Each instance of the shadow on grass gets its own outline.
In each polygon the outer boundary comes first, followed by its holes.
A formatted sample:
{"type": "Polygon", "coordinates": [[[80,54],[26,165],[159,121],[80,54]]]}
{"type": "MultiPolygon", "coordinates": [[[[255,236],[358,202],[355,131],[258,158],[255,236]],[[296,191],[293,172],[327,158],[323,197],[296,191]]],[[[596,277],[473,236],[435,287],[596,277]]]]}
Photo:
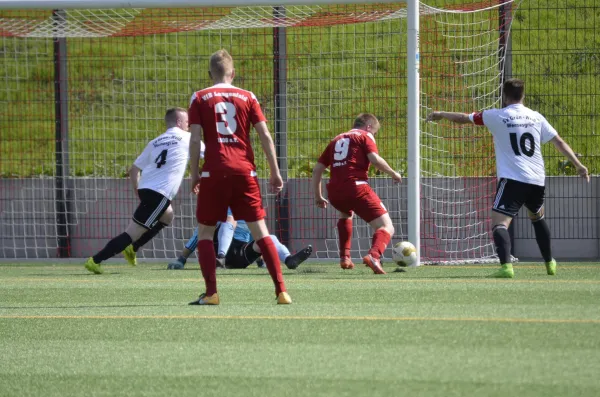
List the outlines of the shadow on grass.
{"type": "Polygon", "coordinates": [[[454,276],[424,277],[410,277],[411,280],[434,280],[455,279],[495,279],[485,275],[467,275],[465,276],[454,276]]]}
{"type": "Polygon", "coordinates": [[[26,276],[45,277],[54,278],[58,276],[77,276],[81,277],[94,276],[118,275],[122,274],[119,272],[105,272],[102,274],[95,274],[91,273],[87,272],[89,273],[55,273],[33,274],[29,274],[26,276]]]}
{"type": "MultiPolygon", "coordinates": [[[[261,276],[265,274],[269,274],[267,269],[256,268],[254,267],[249,269],[217,269],[217,276],[261,276]]],[[[200,272],[200,268],[190,269],[186,269],[188,268],[173,270],[175,269],[168,269],[148,269],[154,271],[161,271],[172,272],[177,273],[183,271],[189,271],[200,272]]],[[[282,268],[282,273],[290,269],[282,268]]],[[[294,273],[283,273],[286,274],[296,274],[294,273]]]]}
{"type": "Polygon", "coordinates": [[[140,305],[132,304],[126,305],[92,305],[70,306],[5,306],[0,306],[0,310],[5,309],[9,310],[12,309],[83,309],[106,308],[121,308],[144,307],[169,307],[182,306],[182,304],[138,304],[140,305]]]}
{"type": "Polygon", "coordinates": [[[318,267],[301,267],[297,269],[297,274],[319,274],[328,273],[330,270],[326,268],[318,267]]]}
{"type": "MultiPolygon", "coordinates": [[[[440,280],[440,281],[452,279],[491,279],[486,275],[476,275],[454,276],[421,276],[417,277],[411,276],[407,277],[399,276],[395,276],[391,278],[384,275],[378,275],[366,273],[346,274],[330,274],[323,277],[319,277],[319,279],[326,280],[347,280],[351,281],[362,280],[366,282],[375,282],[381,280],[440,280]]],[[[400,271],[390,271],[387,274],[387,276],[394,274],[405,273],[400,271]]]]}

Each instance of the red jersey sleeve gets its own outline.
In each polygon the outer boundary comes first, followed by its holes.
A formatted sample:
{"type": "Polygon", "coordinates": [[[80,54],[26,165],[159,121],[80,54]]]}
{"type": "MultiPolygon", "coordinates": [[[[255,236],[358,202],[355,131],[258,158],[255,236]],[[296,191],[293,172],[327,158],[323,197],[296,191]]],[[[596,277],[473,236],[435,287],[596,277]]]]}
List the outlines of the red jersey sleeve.
{"type": "Polygon", "coordinates": [[[197,93],[194,93],[192,96],[189,109],[188,110],[189,123],[190,125],[195,124],[201,125],[201,114],[199,101],[197,97],[197,93]]]}
{"type": "Polygon", "coordinates": [[[321,155],[318,160],[318,162],[328,167],[331,165],[332,155],[331,153],[332,149],[333,142],[330,142],[324,151],[321,155]]]}
{"type": "Polygon", "coordinates": [[[253,93],[252,96],[252,100],[250,112],[250,120],[253,126],[260,122],[266,122],[267,120],[263,113],[259,103],[253,93]]]}
{"type": "Polygon", "coordinates": [[[474,124],[477,125],[482,126],[484,125],[483,116],[483,111],[481,112],[476,112],[472,113],[469,117],[474,124]]]}
{"type": "Polygon", "coordinates": [[[363,142],[366,154],[373,153],[379,154],[378,153],[378,149],[375,140],[374,136],[370,133],[368,133],[364,135],[363,142]]]}

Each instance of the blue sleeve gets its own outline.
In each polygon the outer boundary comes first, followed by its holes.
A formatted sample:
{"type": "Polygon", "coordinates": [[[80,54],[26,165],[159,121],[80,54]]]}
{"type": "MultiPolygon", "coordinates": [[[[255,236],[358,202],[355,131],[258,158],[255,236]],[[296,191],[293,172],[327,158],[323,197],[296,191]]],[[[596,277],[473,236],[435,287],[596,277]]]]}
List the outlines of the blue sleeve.
{"type": "Polygon", "coordinates": [[[196,248],[198,243],[198,228],[195,228],[193,235],[188,241],[185,245],[185,248],[191,251],[195,251],[196,248]]]}

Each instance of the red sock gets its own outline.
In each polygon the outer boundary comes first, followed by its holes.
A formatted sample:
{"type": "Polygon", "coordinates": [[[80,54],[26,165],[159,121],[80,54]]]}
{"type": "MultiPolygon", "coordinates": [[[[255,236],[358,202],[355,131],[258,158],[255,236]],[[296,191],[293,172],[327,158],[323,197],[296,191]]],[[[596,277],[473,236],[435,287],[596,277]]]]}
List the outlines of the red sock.
{"type": "Polygon", "coordinates": [[[259,247],[262,255],[275,286],[277,296],[281,292],[285,292],[286,290],[283,278],[281,271],[280,263],[278,255],[277,250],[270,236],[268,236],[256,242],[259,247]]]}
{"type": "Polygon", "coordinates": [[[378,229],[374,234],[372,240],[372,245],[369,253],[372,257],[379,260],[381,256],[385,250],[391,239],[391,235],[387,231],[383,229],[378,229]]]}
{"type": "Polygon", "coordinates": [[[211,296],[217,292],[216,271],[216,255],[214,249],[213,240],[200,240],[197,245],[198,257],[203,277],[205,281],[206,288],[205,292],[207,296],[211,296]]]}
{"type": "Polygon", "coordinates": [[[351,242],[352,234],[352,218],[346,219],[339,219],[337,224],[339,239],[340,258],[346,257],[350,257],[351,242]]]}

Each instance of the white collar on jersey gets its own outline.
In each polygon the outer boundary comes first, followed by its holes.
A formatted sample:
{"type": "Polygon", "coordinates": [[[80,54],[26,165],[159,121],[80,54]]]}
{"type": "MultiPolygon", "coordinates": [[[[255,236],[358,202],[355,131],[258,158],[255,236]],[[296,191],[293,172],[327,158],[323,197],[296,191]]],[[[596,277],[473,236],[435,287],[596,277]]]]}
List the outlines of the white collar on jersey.
{"type": "Polygon", "coordinates": [[[170,127],[172,128],[168,128],[165,133],[173,132],[182,134],[187,132],[183,130],[178,127],[170,127]]]}
{"type": "Polygon", "coordinates": [[[225,83],[219,83],[214,85],[210,88],[237,88],[231,84],[225,83]]]}

